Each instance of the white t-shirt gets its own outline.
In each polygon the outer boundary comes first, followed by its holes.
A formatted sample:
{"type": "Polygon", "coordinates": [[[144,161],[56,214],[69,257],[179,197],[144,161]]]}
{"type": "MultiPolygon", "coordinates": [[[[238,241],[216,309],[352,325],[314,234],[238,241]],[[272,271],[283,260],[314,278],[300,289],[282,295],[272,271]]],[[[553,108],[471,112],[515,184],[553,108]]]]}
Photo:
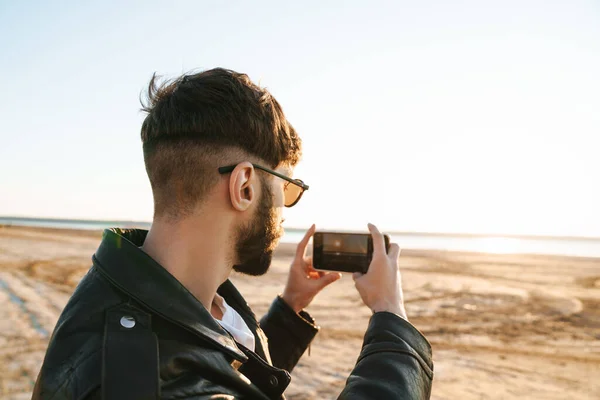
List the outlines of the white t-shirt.
{"type": "Polygon", "coordinates": [[[221,326],[231,334],[236,341],[252,351],[255,351],[255,338],[242,317],[230,306],[226,302],[219,294],[215,294],[214,303],[219,307],[223,314],[222,319],[215,319],[221,326]]]}

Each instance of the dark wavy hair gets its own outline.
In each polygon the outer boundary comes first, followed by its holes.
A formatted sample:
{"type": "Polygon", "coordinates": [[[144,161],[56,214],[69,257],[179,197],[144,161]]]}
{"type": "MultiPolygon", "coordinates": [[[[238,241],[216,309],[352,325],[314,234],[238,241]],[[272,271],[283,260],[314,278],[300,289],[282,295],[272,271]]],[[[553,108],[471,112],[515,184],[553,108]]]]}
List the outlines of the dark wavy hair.
{"type": "Polygon", "coordinates": [[[191,212],[218,181],[219,177],[217,170],[221,163],[249,160],[264,163],[273,168],[283,165],[295,166],[301,155],[301,141],[296,132],[286,118],[280,105],[267,90],[254,84],[247,75],[226,69],[218,68],[182,76],[161,83],[155,73],[150,81],[146,95],[142,102],[142,109],[147,115],[142,125],[141,134],[145,164],[154,195],[154,214],[181,217],[191,212]]]}

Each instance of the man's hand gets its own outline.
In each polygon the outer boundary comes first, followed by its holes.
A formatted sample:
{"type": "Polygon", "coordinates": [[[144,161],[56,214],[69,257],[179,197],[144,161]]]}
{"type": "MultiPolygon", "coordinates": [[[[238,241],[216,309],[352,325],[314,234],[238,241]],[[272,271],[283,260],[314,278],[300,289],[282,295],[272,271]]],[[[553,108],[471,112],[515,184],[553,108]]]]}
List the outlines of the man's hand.
{"type": "Polygon", "coordinates": [[[386,253],[384,237],[374,225],[369,224],[369,229],[373,239],[373,257],[367,273],[366,274],[356,273],[353,274],[355,285],[364,303],[374,312],[387,311],[398,315],[406,320],[408,320],[404,306],[401,279],[398,263],[399,261],[400,249],[398,245],[394,243],[390,245],[389,253],[386,253]]]}
{"type": "Polygon", "coordinates": [[[341,278],[341,274],[329,272],[317,271],[313,268],[312,261],[312,257],[307,257],[305,253],[308,242],[315,232],[315,225],[313,224],[297,247],[295,257],[291,265],[286,286],[282,295],[283,300],[297,313],[309,305],[315,296],[326,286],[341,278]]]}

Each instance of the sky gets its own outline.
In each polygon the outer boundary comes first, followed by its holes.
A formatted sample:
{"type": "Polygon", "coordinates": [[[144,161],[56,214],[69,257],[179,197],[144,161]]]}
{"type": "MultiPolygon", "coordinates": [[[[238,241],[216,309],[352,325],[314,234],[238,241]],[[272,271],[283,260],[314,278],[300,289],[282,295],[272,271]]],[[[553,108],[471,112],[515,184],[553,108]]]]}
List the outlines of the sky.
{"type": "Polygon", "coordinates": [[[245,73],[273,93],[304,142],[304,156],[294,174],[311,186],[298,205],[284,211],[287,227],[306,227],[315,222],[319,228],[364,229],[369,221],[386,230],[408,231],[600,236],[600,1],[351,1],[255,2],[143,1],[49,2],[0,0],[0,203],[0,215],[148,221],[152,220],[152,195],[143,164],[139,127],[144,117],[138,99],[154,72],[169,78],[219,66],[245,73]]]}

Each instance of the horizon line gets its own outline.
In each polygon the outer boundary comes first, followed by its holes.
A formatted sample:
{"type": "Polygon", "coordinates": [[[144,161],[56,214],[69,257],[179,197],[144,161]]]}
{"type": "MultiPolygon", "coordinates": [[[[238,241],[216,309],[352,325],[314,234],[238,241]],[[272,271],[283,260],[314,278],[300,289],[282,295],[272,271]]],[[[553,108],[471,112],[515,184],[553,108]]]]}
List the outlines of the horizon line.
{"type": "MultiPolygon", "coordinates": [[[[424,236],[452,237],[475,238],[481,237],[492,238],[524,239],[537,240],[546,240],[550,239],[559,240],[573,240],[600,241],[600,237],[590,236],[581,236],[565,235],[557,236],[547,235],[525,234],[487,233],[446,232],[422,231],[387,231],[386,229],[385,233],[400,236],[424,236]]],[[[112,223],[119,225],[152,224],[152,221],[108,219],[86,219],[47,217],[13,216],[6,216],[0,215],[0,220],[27,220],[33,222],[37,221],[56,222],[93,223],[112,223]]],[[[288,227],[286,230],[306,231],[309,227],[288,227]]],[[[348,229],[335,229],[336,232],[358,232],[358,230],[348,229]]],[[[333,229],[327,229],[326,230],[333,231],[333,229]]],[[[0,226],[4,225],[0,222],[0,226]]]]}

